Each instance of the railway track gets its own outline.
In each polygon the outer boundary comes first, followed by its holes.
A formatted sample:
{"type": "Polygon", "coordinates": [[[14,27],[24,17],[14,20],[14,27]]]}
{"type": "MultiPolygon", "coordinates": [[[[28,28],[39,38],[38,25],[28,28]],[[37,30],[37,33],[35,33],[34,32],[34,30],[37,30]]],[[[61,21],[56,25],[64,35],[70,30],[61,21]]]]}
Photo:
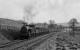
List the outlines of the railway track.
{"type": "Polygon", "coordinates": [[[0,44],[0,48],[10,47],[10,46],[15,44],[18,43],[25,41],[23,40],[15,40],[17,41],[13,41],[5,43],[1,45],[0,44]]]}
{"type": "Polygon", "coordinates": [[[47,39],[53,35],[54,34],[48,34],[44,36],[43,36],[40,38],[30,42],[29,43],[19,47],[14,49],[15,50],[32,50],[32,48],[33,48],[40,44],[47,39]]]}
{"type": "Polygon", "coordinates": [[[9,42],[0,46],[0,50],[15,50],[20,48],[26,45],[27,49],[29,46],[27,46],[39,40],[44,37],[48,36],[48,34],[47,34],[43,36],[42,36],[29,40],[24,40],[12,42],[9,42]]]}
{"type": "MultiPolygon", "coordinates": [[[[24,40],[16,40],[5,43],[0,45],[0,48],[10,47],[12,45],[19,43],[26,41],[28,40],[26,39],[24,40]]],[[[34,39],[34,38],[35,37],[31,38],[34,39]]],[[[29,40],[31,40],[30,38],[29,40]]]]}
{"type": "Polygon", "coordinates": [[[32,44],[27,47],[27,50],[32,50],[38,46],[42,43],[46,41],[44,40],[50,39],[48,38],[53,37],[51,36],[53,35],[49,36],[45,38],[41,39],[43,40],[37,41],[37,42],[32,44]]]}

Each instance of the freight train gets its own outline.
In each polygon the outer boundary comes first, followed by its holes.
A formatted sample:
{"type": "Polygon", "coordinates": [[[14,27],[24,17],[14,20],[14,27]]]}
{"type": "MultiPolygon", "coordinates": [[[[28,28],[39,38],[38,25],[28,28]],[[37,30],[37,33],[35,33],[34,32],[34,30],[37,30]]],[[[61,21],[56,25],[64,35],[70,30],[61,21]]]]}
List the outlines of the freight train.
{"type": "Polygon", "coordinates": [[[60,28],[57,26],[56,28],[52,28],[52,29],[48,27],[49,28],[41,27],[36,27],[35,25],[31,25],[30,23],[30,25],[26,24],[24,24],[21,28],[20,32],[17,37],[19,37],[14,39],[29,39],[34,38],[38,36],[43,36],[41,35],[49,34],[51,32],[58,32],[62,31],[62,28],[60,28]]]}
{"type": "Polygon", "coordinates": [[[18,40],[29,39],[34,38],[38,36],[42,36],[51,32],[57,32],[61,30],[62,29],[56,28],[52,28],[52,29],[48,27],[49,28],[41,27],[36,27],[36,25],[28,24],[22,24],[22,25],[18,27],[12,26],[7,25],[9,26],[6,25],[0,25],[0,31],[4,33],[3,35],[9,40],[18,40]]]}
{"type": "Polygon", "coordinates": [[[48,34],[49,32],[49,30],[45,28],[35,27],[35,25],[28,25],[24,24],[21,28],[20,32],[18,36],[19,37],[14,37],[14,40],[21,39],[21,40],[24,39],[28,39],[36,37],[42,35],[48,34]]]}

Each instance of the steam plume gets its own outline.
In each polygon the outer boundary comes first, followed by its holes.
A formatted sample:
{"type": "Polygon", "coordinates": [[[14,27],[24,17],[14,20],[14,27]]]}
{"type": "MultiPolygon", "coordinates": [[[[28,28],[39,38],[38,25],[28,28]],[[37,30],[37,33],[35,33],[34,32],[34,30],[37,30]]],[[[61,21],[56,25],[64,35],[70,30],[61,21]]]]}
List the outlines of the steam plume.
{"type": "Polygon", "coordinates": [[[25,22],[31,23],[33,19],[33,17],[35,17],[37,13],[37,11],[35,9],[34,5],[30,5],[25,7],[24,8],[24,17],[23,17],[25,22]]]}

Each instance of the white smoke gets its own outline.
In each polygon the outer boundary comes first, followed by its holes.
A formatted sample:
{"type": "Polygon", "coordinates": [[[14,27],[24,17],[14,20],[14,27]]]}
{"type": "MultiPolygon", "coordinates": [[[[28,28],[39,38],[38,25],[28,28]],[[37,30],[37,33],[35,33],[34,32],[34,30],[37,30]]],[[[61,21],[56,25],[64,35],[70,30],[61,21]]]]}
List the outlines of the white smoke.
{"type": "Polygon", "coordinates": [[[25,22],[31,23],[32,21],[33,23],[33,18],[37,15],[38,11],[36,11],[34,5],[29,5],[25,7],[24,8],[24,17],[23,17],[25,22]]]}

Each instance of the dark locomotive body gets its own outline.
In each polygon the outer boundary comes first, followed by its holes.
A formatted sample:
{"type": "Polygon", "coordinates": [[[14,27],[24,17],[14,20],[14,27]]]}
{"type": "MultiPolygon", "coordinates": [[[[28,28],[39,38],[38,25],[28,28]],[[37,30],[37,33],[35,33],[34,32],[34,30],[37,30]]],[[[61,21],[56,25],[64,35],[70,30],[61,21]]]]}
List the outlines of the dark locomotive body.
{"type": "Polygon", "coordinates": [[[19,39],[29,39],[34,38],[38,36],[41,36],[47,34],[51,32],[57,32],[61,31],[61,29],[53,28],[52,29],[50,28],[41,27],[37,27],[34,25],[23,25],[21,28],[19,36],[19,39]]]}
{"type": "Polygon", "coordinates": [[[22,39],[20,40],[26,39],[30,39],[41,35],[45,34],[49,32],[48,29],[41,28],[37,27],[34,26],[36,25],[23,25],[21,28],[20,32],[17,38],[16,38],[13,40],[22,39]]]}
{"type": "Polygon", "coordinates": [[[21,39],[21,40],[25,39],[29,39],[30,37],[30,33],[31,35],[34,25],[33,27],[30,25],[23,25],[20,30],[20,32],[17,38],[15,39],[21,39]]]}

